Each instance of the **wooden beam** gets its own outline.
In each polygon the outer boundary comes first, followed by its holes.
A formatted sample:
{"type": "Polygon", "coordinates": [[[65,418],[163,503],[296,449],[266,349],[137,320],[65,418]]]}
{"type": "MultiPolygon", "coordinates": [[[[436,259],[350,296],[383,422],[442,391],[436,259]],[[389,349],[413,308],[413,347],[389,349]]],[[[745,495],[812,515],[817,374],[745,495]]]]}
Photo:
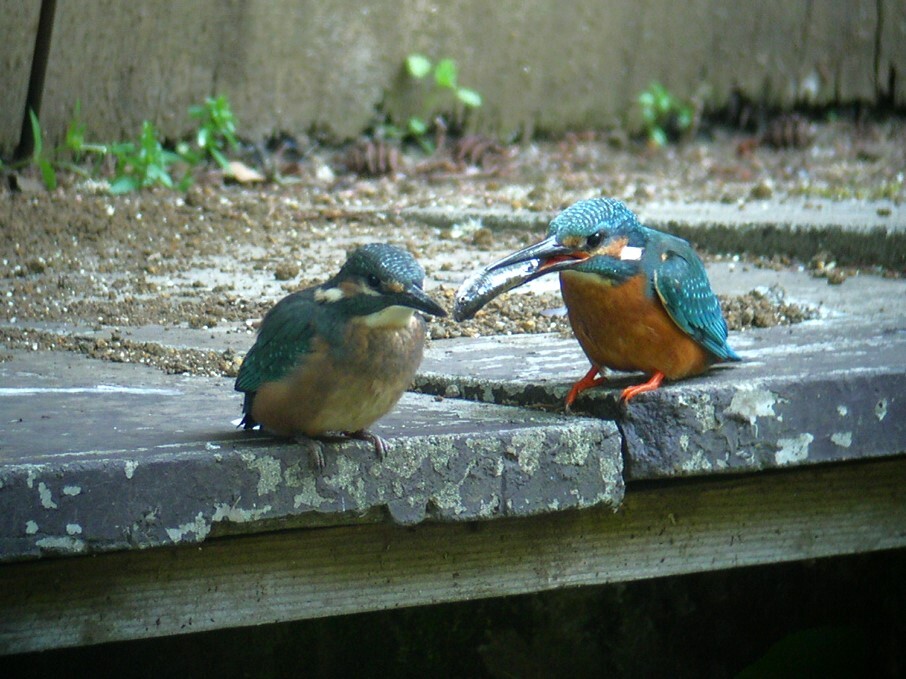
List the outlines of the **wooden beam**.
{"type": "Polygon", "coordinates": [[[8,564],[0,568],[0,653],[12,653],[445,602],[871,551],[906,546],[906,457],[727,478],[655,483],[630,489],[619,513],[596,509],[565,512],[530,518],[454,524],[424,524],[411,528],[380,524],[286,531],[214,540],[202,545],[8,564]]]}

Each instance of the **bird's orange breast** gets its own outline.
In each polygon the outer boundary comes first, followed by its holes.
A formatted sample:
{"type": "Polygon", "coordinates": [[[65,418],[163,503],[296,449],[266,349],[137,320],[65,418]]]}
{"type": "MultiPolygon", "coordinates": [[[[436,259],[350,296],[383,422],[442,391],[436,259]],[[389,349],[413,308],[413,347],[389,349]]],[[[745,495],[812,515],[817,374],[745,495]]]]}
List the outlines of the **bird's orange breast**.
{"type": "Polygon", "coordinates": [[[711,362],[709,355],[670,318],[657,295],[647,296],[645,275],[638,275],[621,284],[611,284],[597,275],[573,271],[562,271],[560,275],[561,290],[568,312],[572,328],[585,353],[594,365],[622,371],[662,372],[669,379],[678,379],[703,372],[711,362]]]}

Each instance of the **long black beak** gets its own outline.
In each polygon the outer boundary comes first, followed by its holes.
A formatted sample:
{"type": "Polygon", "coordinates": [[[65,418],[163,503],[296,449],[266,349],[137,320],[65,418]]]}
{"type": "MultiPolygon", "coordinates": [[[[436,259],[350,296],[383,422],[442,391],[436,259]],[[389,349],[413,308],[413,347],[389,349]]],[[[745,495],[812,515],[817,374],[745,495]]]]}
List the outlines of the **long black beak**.
{"type": "Polygon", "coordinates": [[[434,316],[444,317],[448,314],[438,303],[420,288],[414,285],[410,285],[404,292],[400,293],[398,303],[401,306],[406,306],[434,316]]]}
{"type": "Polygon", "coordinates": [[[573,250],[558,243],[555,238],[552,236],[511,254],[486,267],[485,271],[496,271],[516,264],[535,261],[538,268],[538,276],[547,273],[544,263],[559,257],[567,257],[572,258],[573,250]]]}
{"type": "Polygon", "coordinates": [[[468,278],[460,287],[456,294],[453,315],[455,320],[460,321],[469,319],[489,301],[502,293],[549,273],[569,268],[587,257],[586,253],[576,251],[557,243],[555,237],[549,237],[541,242],[531,245],[501,259],[468,278]]]}

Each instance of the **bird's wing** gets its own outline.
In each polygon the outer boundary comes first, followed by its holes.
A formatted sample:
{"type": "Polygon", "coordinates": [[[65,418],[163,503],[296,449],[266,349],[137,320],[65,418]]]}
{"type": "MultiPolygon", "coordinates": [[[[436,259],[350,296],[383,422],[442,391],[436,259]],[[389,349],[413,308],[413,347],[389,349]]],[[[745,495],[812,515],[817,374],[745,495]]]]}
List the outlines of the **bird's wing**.
{"type": "Polygon", "coordinates": [[[320,310],[309,291],[301,291],[280,300],[265,316],[256,341],[244,359],[235,383],[236,391],[255,392],[263,383],[283,379],[312,349],[312,343],[315,333],[315,319],[320,310]]]}
{"type": "Polygon", "coordinates": [[[720,360],[740,360],[727,344],[727,327],[717,298],[712,290],[703,266],[694,253],[684,254],[668,248],[654,271],[654,286],[660,299],[673,321],[687,334],[720,360]]]}

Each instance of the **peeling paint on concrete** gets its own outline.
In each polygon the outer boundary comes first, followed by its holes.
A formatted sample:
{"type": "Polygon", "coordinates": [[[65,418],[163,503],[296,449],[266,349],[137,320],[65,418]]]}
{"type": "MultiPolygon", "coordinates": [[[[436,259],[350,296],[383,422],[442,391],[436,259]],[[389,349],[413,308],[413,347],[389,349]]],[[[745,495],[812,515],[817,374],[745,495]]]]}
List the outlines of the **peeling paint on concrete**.
{"type": "Polygon", "coordinates": [[[72,485],[68,485],[63,487],[63,494],[67,496],[76,496],[80,494],[82,490],[80,486],[72,485]]]}
{"type": "Polygon", "coordinates": [[[25,531],[26,535],[33,535],[37,533],[39,528],[38,524],[34,520],[30,520],[26,522],[25,531]]]}
{"type": "Polygon", "coordinates": [[[126,460],[124,465],[125,469],[125,475],[127,479],[132,479],[134,474],[135,469],[138,467],[138,462],[134,460],[126,460]]]}
{"type": "Polygon", "coordinates": [[[66,531],[68,535],[73,536],[82,534],[82,529],[81,525],[74,523],[70,523],[66,525],[66,531]]]}
{"type": "Polygon", "coordinates": [[[784,438],[778,439],[778,444],[779,448],[775,454],[775,460],[778,465],[787,465],[805,461],[808,457],[809,447],[814,439],[813,435],[809,433],[804,433],[794,438],[784,438]]]}
{"type": "Polygon", "coordinates": [[[86,551],[87,546],[84,540],[70,536],[63,537],[47,537],[37,540],[35,544],[41,549],[47,551],[72,554],[86,551]]]}
{"type": "Polygon", "coordinates": [[[769,390],[756,387],[741,387],[734,394],[730,404],[725,411],[728,415],[735,416],[754,426],[758,417],[777,417],[774,408],[778,401],[778,395],[769,390]]]}
{"type": "Polygon", "coordinates": [[[38,491],[41,503],[42,506],[46,509],[57,509],[58,505],[53,500],[51,491],[42,480],[38,485],[38,491]]]}
{"type": "Polygon", "coordinates": [[[194,521],[182,524],[175,528],[166,528],[166,532],[171,541],[175,543],[180,543],[189,534],[194,533],[196,538],[192,541],[200,541],[204,539],[210,531],[210,524],[204,520],[203,512],[198,512],[194,521]]]}
{"type": "Polygon", "coordinates": [[[261,496],[275,492],[279,486],[282,479],[282,471],[280,461],[271,456],[259,456],[249,453],[242,453],[241,457],[245,461],[249,468],[259,473],[259,480],[257,486],[258,495],[261,496]]]}
{"type": "Polygon", "coordinates": [[[844,432],[840,432],[834,433],[831,437],[831,441],[838,446],[845,448],[849,448],[851,445],[853,436],[851,431],[846,431],[844,432]]]}

